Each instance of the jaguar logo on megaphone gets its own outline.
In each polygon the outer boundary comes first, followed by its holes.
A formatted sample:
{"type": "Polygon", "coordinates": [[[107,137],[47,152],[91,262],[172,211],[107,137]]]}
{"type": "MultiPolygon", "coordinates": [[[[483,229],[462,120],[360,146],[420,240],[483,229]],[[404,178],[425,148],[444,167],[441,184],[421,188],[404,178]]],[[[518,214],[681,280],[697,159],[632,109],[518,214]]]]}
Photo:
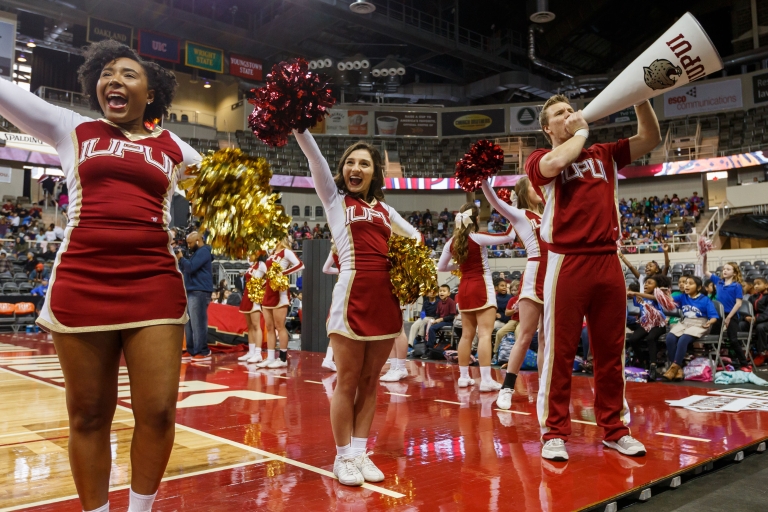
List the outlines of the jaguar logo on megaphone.
{"type": "Polygon", "coordinates": [[[641,103],[666,91],[674,89],[722,69],[722,61],[716,49],[699,23],[690,13],[686,13],[655,42],[617,76],[597,97],[586,106],[583,112],[584,118],[591,123],[616,112],[641,103]]]}

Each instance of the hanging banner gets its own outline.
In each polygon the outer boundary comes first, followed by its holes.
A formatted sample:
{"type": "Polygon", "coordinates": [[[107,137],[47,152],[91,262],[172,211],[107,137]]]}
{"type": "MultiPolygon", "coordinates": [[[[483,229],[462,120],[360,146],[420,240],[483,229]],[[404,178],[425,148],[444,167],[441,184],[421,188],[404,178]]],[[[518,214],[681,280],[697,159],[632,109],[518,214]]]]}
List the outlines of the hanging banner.
{"type": "MultiPolygon", "coordinates": [[[[632,106],[590,123],[591,126],[601,126],[611,124],[636,122],[637,120],[636,113],[633,105],[632,106]]],[[[649,102],[653,103],[653,98],[651,98],[649,102]]],[[[589,102],[585,102],[585,106],[589,104],[589,102]]]]}
{"type": "Polygon", "coordinates": [[[16,35],[16,19],[15,15],[3,12],[0,12],[0,77],[11,81],[12,73],[12,67],[15,57],[16,35]]]}
{"type": "Polygon", "coordinates": [[[229,74],[250,80],[261,81],[262,79],[262,61],[260,60],[234,54],[230,54],[230,59],[229,74]]]}
{"type": "Polygon", "coordinates": [[[369,111],[359,110],[329,109],[329,115],[316,125],[310,129],[310,133],[317,134],[340,135],[359,135],[363,136],[368,135],[369,115],[369,111]]]}
{"type": "Polygon", "coordinates": [[[505,133],[504,118],[504,108],[464,111],[443,112],[441,115],[443,136],[479,135],[488,134],[501,134],[505,133]]]}
{"type": "Polygon", "coordinates": [[[666,117],[685,116],[728,109],[743,108],[741,78],[734,79],[716,82],[697,82],[694,86],[680,88],[664,94],[664,112],[666,117]]]}
{"type": "Polygon", "coordinates": [[[526,106],[516,107],[510,107],[510,132],[514,133],[521,132],[534,132],[541,131],[538,121],[541,108],[541,106],[526,106]]]}
{"type": "Polygon", "coordinates": [[[12,168],[8,167],[0,167],[0,183],[11,183],[12,177],[12,168]]]}
{"type": "Polygon", "coordinates": [[[437,113],[433,112],[375,112],[375,135],[390,136],[410,136],[435,137],[438,135],[437,124],[437,113]]]}
{"type": "Polygon", "coordinates": [[[187,66],[217,73],[224,73],[224,65],[223,50],[187,41],[185,48],[185,65],[187,66]]]}
{"type": "Polygon", "coordinates": [[[754,103],[759,103],[763,102],[768,101],[768,73],[765,74],[753,75],[752,79],[753,83],[753,97],[754,103]]]}
{"type": "Polygon", "coordinates": [[[174,37],[143,30],[139,30],[138,38],[139,42],[138,53],[143,56],[175,63],[180,63],[180,40],[174,37]]]}
{"type": "Polygon", "coordinates": [[[93,43],[108,39],[112,39],[128,46],[132,46],[133,36],[133,27],[95,18],[89,17],[87,28],[87,41],[93,43]]]}

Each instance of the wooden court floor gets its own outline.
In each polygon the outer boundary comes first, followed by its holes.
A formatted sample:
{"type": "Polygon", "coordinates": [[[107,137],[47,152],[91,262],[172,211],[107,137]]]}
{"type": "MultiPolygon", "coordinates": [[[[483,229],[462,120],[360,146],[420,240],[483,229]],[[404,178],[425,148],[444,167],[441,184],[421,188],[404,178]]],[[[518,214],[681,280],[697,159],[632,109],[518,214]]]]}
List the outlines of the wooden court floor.
{"type": "MultiPolygon", "coordinates": [[[[237,354],[216,355],[210,365],[182,364],[175,445],[154,510],[163,512],[257,510],[281,511],[320,510],[361,511],[393,510],[486,511],[521,510],[567,511],[587,508],[768,437],[768,413],[704,414],[668,407],[664,401],[702,393],[703,389],[661,384],[627,383],[633,434],[646,444],[650,454],[635,460],[601,448],[601,432],[594,423],[592,378],[574,376],[572,404],[573,436],[568,444],[571,459],[567,464],[542,461],[535,407],[537,376],[526,372],[518,381],[512,412],[495,410],[495,394],[456,388],[457,366],[409,361],[409,379],[381,386],[370,447],[372,458],[388,477],[381,484],[351,489],[334,481],[331,471],[335,449],[328,419],[329,400],[335,376],[320,367],[321,354],[294,352],[287,370],[262,370],[236,362],[237,354]]],[[[0,510],[80,511],[68,465],[67,450],[68,430],[61,371],[52,345],[45,334],[0,334],[0,510]]],[[[125,512],[130,471],[128,455],[133,426],[127,371],[122,368],[119,405],[112,430],[111,510],[125,512]]]]}

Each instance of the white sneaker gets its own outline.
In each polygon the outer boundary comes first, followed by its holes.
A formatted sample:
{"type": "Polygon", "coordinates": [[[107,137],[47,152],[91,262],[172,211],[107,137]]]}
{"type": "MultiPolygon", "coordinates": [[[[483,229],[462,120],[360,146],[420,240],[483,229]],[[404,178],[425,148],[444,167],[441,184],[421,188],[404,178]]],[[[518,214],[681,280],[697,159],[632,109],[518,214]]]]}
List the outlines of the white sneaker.
{"type": "Polygon", "coordinates": [[[252,357],[253,356],[253,352],[249,351],[244,355],[241,356],[236,360],[241,361],[246,361],[252,357]]]}
{"type": "Polygon", "coordinates": [[[502,387],[502,384],[492,380],[487,381],[481,381],[480,387],[480,391],[483,392],[499,391],[502,387]]]}
{"type": "Polygon", "coordinates": [[[364,451],[363,453],[354,458],[354,462],[366,482],[380,482],[384,480],[384,475],[370,459],[369,457],[373,452],[366,453],[364,451]]]}
{"type": "Polygon", "coordinates": [[[387,373],[380,377],[380,381],[385,382],[396,382],[403,379],[408,377],[408,373],[405,369],[395,368],[391,368],[387,373]]]}
{"type": "Polygon", "coordinates": [[[269,365],[275,361],[275,359],[265,359],[255,365],[258,368],[265,368],[269,365]]]}
{"type": "Polygon", "coordinates": [[[337,455],[334,462],[333,473],[338,479],[341,484],[351,486],[360,486],[366,481],[356,464],[354,457],[342,457],[337,455]]]}
{"type": "Polygon", "coordinates": [[[499,394],[496,400],[496,404],[499,409],[508,410],[511,408],[513,394],[515,390],[508,388],[502,388],[499,392],[499,394]]]}
{"type": "Polygon", "coordinates": [[[642,456],[646,455],[646,450],[643,444],[629,435],[625,435],[616,442],[608,441],[603,440],[603,444],[608,447],[616,450],[623,455],[632,456],[642,456]]]}
{"type": "Polygon", "coordinates": [[[262,356],[261,351],[256,351],[247,361],[247,363],[260,363],[262,360],[262,356]]]}
{"type": "Polygon", "coordinates": [[[283,361],[279,359],[276,359],[266,366],[268,367],[266,368],[274,369],[287,367],[288,365],[287,361],[283,361]]]}
{"type": "Polygon", "coordinates": [[[466,387],[475,385],[475,380],[470,378],[461,378],[461,376],[458,380],[458,387],[461,388],[466,388],[466,387]]]}
{"type": "Polygon", "coordinates": [[[334,361],[326,359],[323,359],[321,366],[333,372],[336,372],[337,370],[336,366],[334,361]]]}
{"type": "Polygon", "coordinates": [[[565,442],[559,438],[554,438],[549,440],[543,445],[541,453],[542,458],[550,460],[563,462],[568,460],[568,454],[565,447],[565,442]]]}

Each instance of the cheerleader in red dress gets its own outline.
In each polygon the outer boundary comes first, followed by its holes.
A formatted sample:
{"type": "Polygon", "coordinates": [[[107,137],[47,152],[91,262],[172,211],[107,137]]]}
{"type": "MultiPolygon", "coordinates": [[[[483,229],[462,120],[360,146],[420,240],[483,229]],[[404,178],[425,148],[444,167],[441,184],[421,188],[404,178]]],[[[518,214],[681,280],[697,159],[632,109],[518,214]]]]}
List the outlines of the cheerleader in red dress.
{"type": "MultiPolygon", "coordinates": [[[[267,337],[268,353],[268,358],[256,365],[261,368],[267,367],[273,369],[287,367],[288,333],[284,324],[290,303],[288,290],[277,290],[273,289],[268,277],[262,307],[265,320],[265,328],[267,337]],[[275,351],[276,341],[275,330],[277,330],[280,344],[279,358],[275,359],[275,351]]],[[[301,270],[305,266],[290,248],[292,244],[292,239],[288,237],[281,241],[266,261],[267,272],[275,265],[279,265],[283,274],[287,276],[301,270]]]]}
{"type": "Polygon", "coordinates": [[[511,243],[516,237],[511,225],[507,232],[498,234],[480,233],[477,218],[479,210],[473,203],[466,203],[455,217],[455,228],[453,237],[445,244],[438,266],[438,271],[447,272],[459,268],[462,274],[457,299],[457,304],[461,313],[462,323],[462,336],[458,347],[460,375],[457,385],[461,388],[474,385],[475,381],[469,377],[468,369],[472,341],[477,330],[479,336],[478,353],[481,377],[480,392],[497,391],[501,388],[501,384],[493,380],[490,369],[492,347],[491,336],[494,327],[497,305],[487,253],[487,246],[511,243]]]}
{"type": "Polygon", "coordinates": [[[261,318],[261,304],[252,302],[249,296],[248,287],[248,282],[252,279],[263,279],[266,274],[267,269],[262,257],[259,257],[245,273],[245,285],[239,311],[245,315],[247,321],[248,329],[249,350],[246,354],[238,358],[238,361],[243,361],[247,363],[258,363],[262,361],[261,347],[262,343],[261,318]]]}
{"type": "Polygon", "coordinates": [[[506,375],[496,403],[500,409],[508,410],[511,406],[515,382],[534,334],[538,330],[538,351],[539,369],[541,367],[545,341],[542,322],[543,304],[543,288],[547,262],[547,251],[540,238],[541,216],[543,212],[543,202],[530,183],[528,177],[522,177],[515,186],[516,205],[511,206],[500,200],[486,180],[482,184],[482,189],[491,206],[508,219],[525,247],[528,258],[521,285],[520,298],[518,303],[520,322],[516,335],[518,336],[510,354],[506,375]]]}
{"type": "Polygon", "coordinates": [[[375,411],[378,376],[390,352],[394,339],[402,331],[403,320],[399,302],[390,280],[391,264],[387,257],[388,240],[393,233],[421,240],[419,233],[393,209],[383,202],[384,171],[380,154],[374,147],[364,142],[356,142],[345,151],[334,176],[309,132],[293,133],[307,158],[317,192],[326,212],[330,229],[337,249],[340,268],[339,278],[334,287],[331,311],[328,322],[328,332],[332,341],[337,372],[337,383],[331,406],[331,421],[337,452],[333,471],[341,483],[347,485],[362,485],[364,481],[375,482],[384,480],[384,474],[372,463],[366,450],[367,441],[375,411]]]}
{"type": "Polygon", "coordinates": [[[131,484],[129,511],[150,510],[173,446],[184,325],[187,320],[183,278],[173,254],[169,229],[171,201],[179,176],[202,160],[199,154],[172,133],[149,123],[166,115],[177,83],[172,73],[154,63],[142,61],[132,49],[109,39],[89,46],[78,76],[92,108],[106,117],[95,120],[50,104],[7,80],[0,80],[0,114],[25,132],[56,148],[69,190],[68,224],[57,256],[37,324],[51,332],[64,375],[69,422],[69,461],[83,511],[109,511],[108,495],[112,462],[110,432],[117,400],[118,370],[123,355],[131,377],[131,405],[135,419],[131,451],[131,484]]]}
{"type": "MultiPolygon", "coordinates": [[[[323,273],[331,275],[338,275],[340,266],[336,249],[335,244],[332,242],[330,251],[327,259],[323,267],[323,273]]],[[[338,370],[337,369],[333,359],[333,353],[332,342],[329,341],[325,358],[321,364],[322,367],[334,372],[338,370]]]]}

